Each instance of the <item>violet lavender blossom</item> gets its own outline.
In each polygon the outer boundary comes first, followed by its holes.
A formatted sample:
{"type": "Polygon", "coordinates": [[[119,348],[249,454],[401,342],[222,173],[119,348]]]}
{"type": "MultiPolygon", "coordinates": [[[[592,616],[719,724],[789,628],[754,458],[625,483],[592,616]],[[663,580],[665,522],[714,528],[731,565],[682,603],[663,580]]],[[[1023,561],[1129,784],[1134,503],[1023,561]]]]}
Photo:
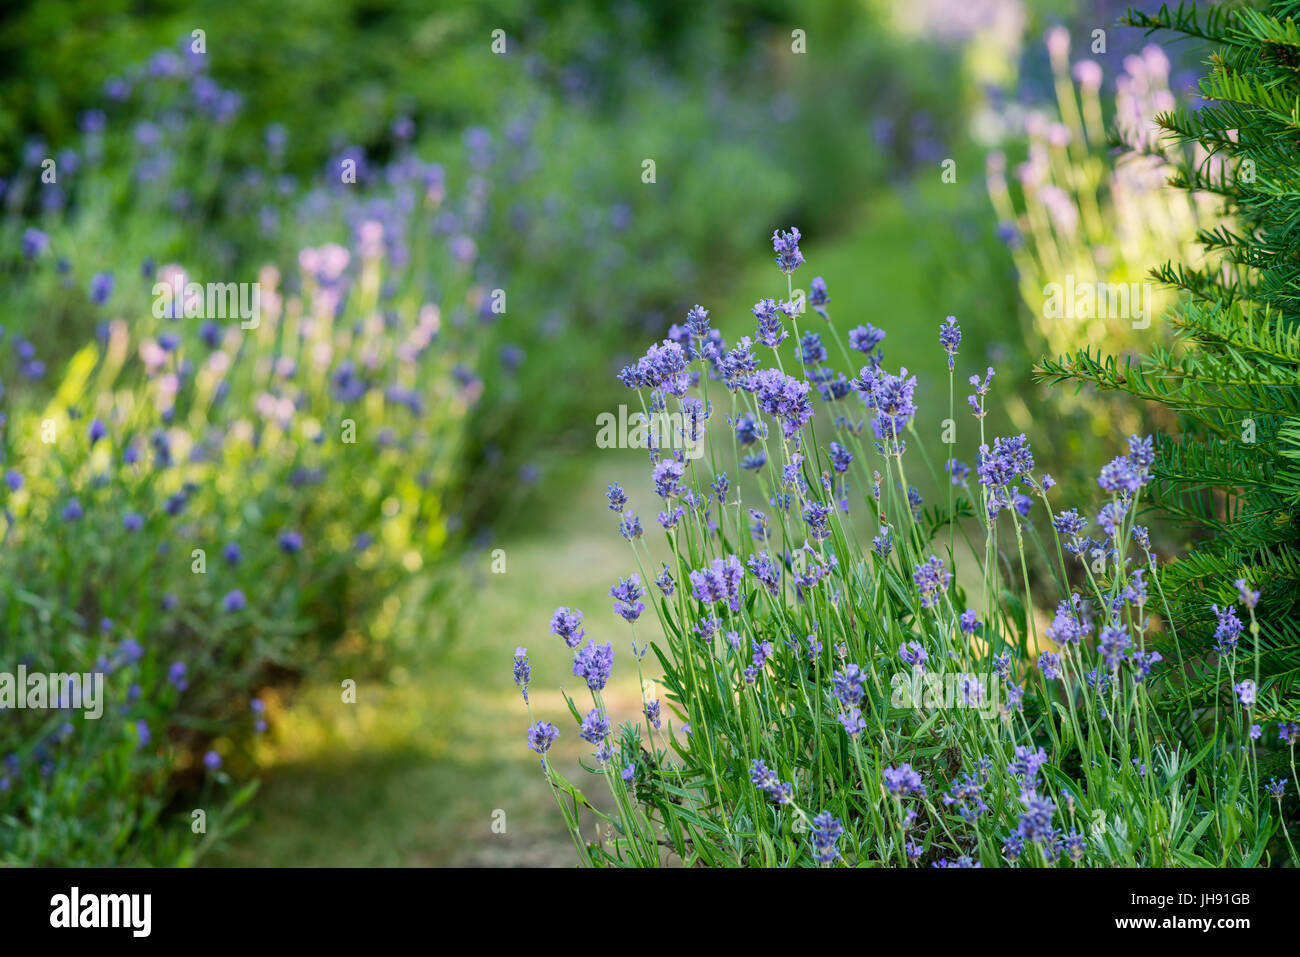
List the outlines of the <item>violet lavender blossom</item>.
{"type": "Polygon", "coordinates": [[[589,640],[586,645],[575,655],[573,666],[573,675],[584,679],[591,691],[599,691],[604,688],[611,674],[614,658],[614,653],[611,642],[600,646],[589,640]]]}
{"type": "Polygon", "coordinates": [[[775,230],[772,237],[773,249],[776,255],[776,262],[782,273],[789,275],[805,262],[798,245],[801,235],[797,227],[793,227],[787,232],[775,230]]]}
{"type": "Polygon", "coordinates": [[[582,612],[577,608],[572,609],[562,606],[554,611],[551,622],[550,633],[562,637],[569,648],[576,648],[585,636],[586,632],[582,625],[582,612]]]}
{"type": "Polygon", "coordinates": [[[644,593],[638,575],[634,574],[626,579],[620,578],[619,583],[610,589],[610,596],[616,599],[612,609],[630,623],[634,623],[645,609],[645,604],[639,600],[644,593]]]}
{"type": "Polygon", "coordinates": [[[950,372],[955,370],[955,357],[962,338],[961,330],[954,316],[948,316],[944,324],[940,326],[939,339],[947,355],[948,367],[950,372]]]}

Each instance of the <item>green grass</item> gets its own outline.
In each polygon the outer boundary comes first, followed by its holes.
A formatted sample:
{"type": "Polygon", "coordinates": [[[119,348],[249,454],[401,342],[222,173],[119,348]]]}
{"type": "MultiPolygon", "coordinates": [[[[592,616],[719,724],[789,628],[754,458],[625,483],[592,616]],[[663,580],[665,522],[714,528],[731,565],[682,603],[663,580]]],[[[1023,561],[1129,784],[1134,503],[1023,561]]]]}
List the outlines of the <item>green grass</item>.
{"type": "MultiPolygon", "coordinates": [[[[528,716],[510,674],[515,647],[528,646],[534,669],[533,710],[536,718],[556,722],[563,735],[553,755],[568,768],[589,749],[577,737],[557,686],[564,683],[576,694],[567,648],[548,632],[549,614],[559,603],[582,607],[590,635],[614,642],[620,663],[630,662],[629,627],[613,613],[607,590],[630,559],[611,512],[602,512],[604,487],[621,473],[632,473],[641,456],[625,450],[593,461],[587,481],[547,526],[502,544],[507,572],[493,574],[491,552],[479,553],[458,592],[464,605],[460,632],[451,642],[429,641],[444,651],[407,654],[384,680],[358,680],[356,705],[343,704],[337,688],[347,674],[321,675],[288,708],[273,715],[273,736],[259,757],[266,771],[256,823],[208,863],[216,865],[568,865],[574,853],[539,769],[523,738],[528,716]],[[493,814],[505,811],[505,834],[493,833],[493,814]]],[[[616,714],[634,713],[639,707],[634,669],[620,666],[605,696],[616,714]]]]}

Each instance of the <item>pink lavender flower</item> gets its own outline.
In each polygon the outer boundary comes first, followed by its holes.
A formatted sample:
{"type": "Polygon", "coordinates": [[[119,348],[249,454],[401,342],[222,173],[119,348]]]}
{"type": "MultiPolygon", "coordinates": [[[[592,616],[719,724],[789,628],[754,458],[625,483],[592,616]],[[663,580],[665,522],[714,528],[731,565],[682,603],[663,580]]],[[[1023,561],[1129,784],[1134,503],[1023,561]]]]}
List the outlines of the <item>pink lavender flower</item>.
{"type": "Polygon", "coordinates": [[[1094,91],[1100,88],[1102,82],[1103,74],[1101,66],[1093,60],[1080,60],[1074,64],[1072,71],[1074,77],[1082,87],[1094,91]]]}

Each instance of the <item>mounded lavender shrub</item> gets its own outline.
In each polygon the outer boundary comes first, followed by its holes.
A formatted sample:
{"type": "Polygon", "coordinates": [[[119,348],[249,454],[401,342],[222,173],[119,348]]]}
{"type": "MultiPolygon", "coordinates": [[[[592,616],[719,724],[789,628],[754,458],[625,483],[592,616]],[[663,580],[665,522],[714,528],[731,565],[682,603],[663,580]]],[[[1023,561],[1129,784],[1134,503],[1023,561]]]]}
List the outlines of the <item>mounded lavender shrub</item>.
{"type": "MultiPolygon", "coordinates": [[[[615,810],[598,812],[550,760],[541,762],[581,860],[590,865],[660,865],[673,855],[688,864],[783,866],[884,865],[905,867],[1250,865],[1297,857],[1281,818],[1288,782],[1257,780],[1257,749],[1296,746],[1300,724],[1285,721],[1267,736],[1256,718],[1264,695],[1234,645],[1243,625],[1234,608],[1218,609],[1220,648],[1214,662],[1188,662],[1164,617],[1159,564],[1137,519],[1152,472],[1151,439],[1131,436],[1126,452],[1099,470],[1099,503],[1055,504],[1052,478],[1037,471],[1028,435],[987,437],[984,428],[995,370],[969,376],[973,470],[957,460],[955,442],[931,453],[919,434],[914,377],[884,367],[879,329],[854,328],[848,344],[867,359],[850,378],[830,363],[821,335],[799,325],[817,321],[853,371],[849,351],[831,317],[826,282],[817,277],[813,321],[788,298],[755,305],[756,341],[774,349],[775,368],[758,368],[746,339],[730,351],[696,306],[681,337],[653,346],[619,376],[649,407],[703,410],[708,448],[699,460],[652,449],[648,458],[656,490],[673,519],[662,523],[672,557],[660,574],[621,485],[608,494],[637,572],[610,590],[629,626],[638,680],[648,644],[637,645],[643,597],[660,628],[650,639],[662,663],[664,693],[616,728],[602,693],[615,668],[613,645],[582,638],[580,611],[560,606],[550,629],[575,651],[573,674],[587,681],[592,709],[568,701],[581,738],[596,746],[585,769],[606,780],[615,810]],[[1182,723],[1179,674],[1209,665],[1223,680],[1215,733],[1224,747],[1199,747],[1197,723],[1182,723]],[[1032,610],[1027,551],[1036,548],[1053,571],[1060,598],[1051,624],[1041,629],[1032,610]],[[926,511],[910,475],[929,472],[949,498],[926,511]],[[756,478],[735,485],[725,476],[729,453],[756,478]],[[798,347],[790,367],[776,348],[788,338],[798,347]],[[602,825],[599,840],[578,811],[585,806],[602,825]],[[941,479],[928,464],[947,463],[941,479]]],[[[951,410],[962,334],[954,316],[939,325],[936,359],[948,363],[951,410]]],[[[777,266],[787,278],[804,263],[797,229],[773,234],[777,266]]],[[[1234,584],[1253,625],[1258,594],[1243,580],[1234,584]]]]}

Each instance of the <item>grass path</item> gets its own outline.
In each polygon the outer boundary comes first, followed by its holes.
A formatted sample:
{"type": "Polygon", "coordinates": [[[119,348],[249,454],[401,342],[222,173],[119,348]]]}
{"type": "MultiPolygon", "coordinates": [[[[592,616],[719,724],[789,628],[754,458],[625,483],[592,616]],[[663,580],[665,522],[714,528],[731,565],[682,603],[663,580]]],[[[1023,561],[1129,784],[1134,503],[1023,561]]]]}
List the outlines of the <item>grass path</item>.
{"type": "MultiPolygon", "coordinates": [[[[564,685],[581,705],[580,684],[569,675],[571,657],[561,640],[548,634],[549,614],[559,603],[583,608],[589,634],[613,642],[620,661],[628,660],[629,627],[613,613],[607,590],[619,574],[629,574],[630,557],[611,513],[600,511],[605,486],[616,479],[615,469],[631,472],[641,456],[625,451],[620,461],[596,460],[571,508],[557,510],[549,527],[500,544],[506,559],[506,574],[491,574],[489,552],[469,570],[461,632],[442,652],[417,655],[395,667],[387,681],[358,681],[356,705],[341,704],[336,682],[324,680],[304,690],[289,709],[275,716],[273,737],[260,755],[266,774],[254,824],[208,862],[213,865],[386,866],[473,865],[572,865],[575,855],[539,769],[523,738],[528,716],[510,674],[514,648],[527,645],[533,662],[533,716],[559,725],[563,734],[553,754],[579,787],[584,777],[575,762],[590,749],[578,739],[557,686],[564,685]],[[493,832],[494,812],[505,811],[505,834],[493,832]]],[[[640,703],[634,670],[618,667],[605,698],[618,719],[637,713],[640,703]]]]}
{"type": "MultiPolygon", "coordinates": [[[[636,569],[603,500],[606,484],[621,480],[654,541],[650,486],[642,453],[626,450],[597,453],[569,470],[583,476],[532,530],[497,544],[506,552],[506,574],[490,573],[491,554],[479,555],[458,598],[463,614],[458,634],[440,650],[403,655],[384,680],[359,681],[355,706],[339,703],[339,675],[326,674],[300,691],[289,709],[274,709],[272,734],[258,756],[265,773],[253,824],[207,862],[213,865],[285,866],[574,865],[575,855],[536,761],[525,745],[526,713],[510,675],[514,647],[526,645],[533,659],[533,715],[562,729],[553,760],[578,787],[595,780],[576,766],[586,752],[557,688],[565,685],[582,706],[586,693],[570,675],[570,654],[559,639],[548,634],[549,613],[559,604],[583,608],[590,636],[615,642],[615,679],[605,694],[615,723],[637,715],[641,703],[629,654],[630,628],[612,612],[609,586],[636,569]],[[505,812],[505,833],[493,832],[494,812],[505,812]]],[[[804,243],[810,275],[824,275],[831,287],[834,314],[843,329],[868,321],[888,330],[887,363],[909,365],[923,373],[918,392],[937,424],[937,327],[951,307],[934,277],[953,248],[951,237],[914,216],[897,196],[889,196],[870,212],[856,231],[830,244],[804,243]]],[[[770,266],[737,278],[734,293],[713,312],[728,339],[748,333],[753,321],[736,304],[785,293],[770,266]]],[[[637,640],[655,639],[653,618],[646,616],[637,640]]],[[[587,796],[600,805],[605,786],[597,780],[587,796]]],[[[975,333],[980,316],[962,324],[975,333]]]]}

